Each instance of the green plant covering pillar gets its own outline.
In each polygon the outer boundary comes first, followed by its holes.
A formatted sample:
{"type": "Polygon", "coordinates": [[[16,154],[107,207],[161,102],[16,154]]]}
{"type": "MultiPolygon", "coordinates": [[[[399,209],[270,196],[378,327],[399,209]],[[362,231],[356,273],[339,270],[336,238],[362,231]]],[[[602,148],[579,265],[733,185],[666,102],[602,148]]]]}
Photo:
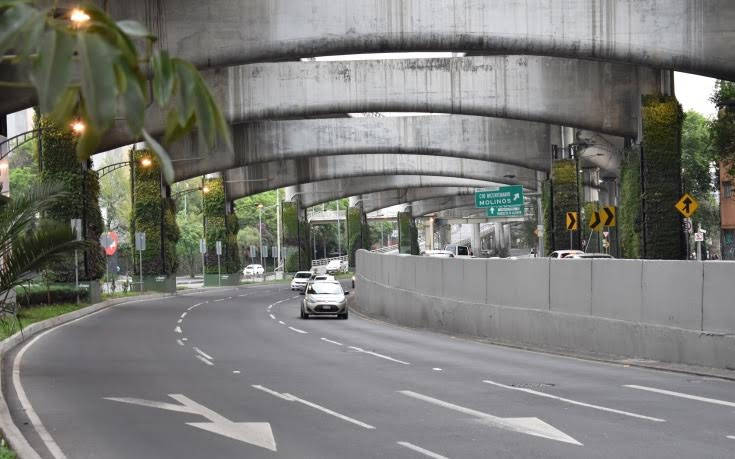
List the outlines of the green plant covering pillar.
{"type": "Polygon", "coordinates": [[[618,222],[618,236],[622,258],[636,259],[641,257],[641,194],[640,153],[638,147],[630,147],[625,150],[620,177],[620,200],[617,218],[618,222]]]}
{"type": "Polygon", "coordinates": [[[236,216],[232,211],[232,206],[227,203],[223,179],[221,177],[205,179],[203,186],[209,190],[203,196],[205,235],[207,246],[207,253],[205,257],[205,286],[230,285],[239,285],[241,277],[242,266],[237,241],[237,234],[239,230],[239,223],[236,216]],[[222,254],[219,258],[219,270],[218,266],[218,257],[216,249],[217,241],[221,241],[222,249],[222,254]],[[218,278],[218,273],[221,273],[221,278],[218,278]]]}
{"type": "Polygon", "coordinates": [[[366,215],[363,211],[362,205],[358,204],[357,206],[349,207],[347,211],[347,223],[349,258],[349,266],[354,268],[356,259],[356,252],[360,249],[370,249],[371,245],[369,228],[366,215]]]}
{"type": "Polygon", "coordinates": [[[642,257],[648,259],[685,259],[685,243],[682,227],[682,217],[673,207],[682,195],[681,174],[681,137],[683,118],[681,107],[674,96],[644,96],[642,112],[641,179],[642,257]]]}
{"type": "Polygon", "coordinates": [[[404,254],[419,255],[418,236],[418,230],[410,208],[406,211],[397,213],[398,225],[399,253],[404,254]]]}
{"type": "MultiPolygon", "coordinates": [[[[36,128],[41,130],[38,159],[40,171],[39,179],[41,183],[61,183],[66,191],[71,193],[71,197],[61,202],[54,208],[48,211],[45,217],[69,225],[72,219],[82,219],[83,238],[93,243],[93,248],[78,254],[79,280],[87,283],[101,279],[105,272],[105,256],[99,241],[104,225],[99,206],[99,181],[97,173],[90,168],[90,162],[79,162],[76,153],[76,138],[69,129],[56,126],[43,117],[36,120],[36,128]]],[[[74,253],[50,264],[50,277],[54,282],[75,283],[74,253]]],[[[91,301],[95,300],[99,293],[98,284],[90,285],[91,301]]]]}
{"type": "MultiPolygon", "coordinates": [[[[570,233],[566,228],[566,212],[579,212],[579,189],[577,163],[575,159],[562,159],[554,161],[552,166],[551,183],[547,183],[543,189],[543,200],[545,227],[545,246],[547,253],[557,250],[580,249],[581,245],[580,231],[573,232],[572,236],[573,248],[570,244],[570,233]]],[[[584,225],[586,221],[580,221],[580,226],[584,225]]]]}
{"type": "MultiPolygon", "coordinates": [[[[130,159],[132,167],[131,184],[133,203],[130,228],[132,241],[136,232],[143,232],[146,236],[146,250],[142,252],[144,290],[175,292],[176,288],[175,276],[178,266],[178,259],[176,255],[176,246],[180,235],[175,216],[175,204],[170,195],[170,188],[163,183],[159,164],[154,154],[148,150],[130,151],[130,159]],[[145,158],[146,164],[141,163],[145,158]]],[[[135,275],[140,276],[140,263],[136,260],[134,268],[135,275]]]]}
{"type": "Polygon", "coordinates": [[[309,245],[310,241],[310,229],[306,216],[305,209],[300,208],[298,201],[291,202],[283,202],[282,207],[283,239],[283,246],[286,272],[295,272],[301,270],[311,270],[311,253],[309,245]]]}

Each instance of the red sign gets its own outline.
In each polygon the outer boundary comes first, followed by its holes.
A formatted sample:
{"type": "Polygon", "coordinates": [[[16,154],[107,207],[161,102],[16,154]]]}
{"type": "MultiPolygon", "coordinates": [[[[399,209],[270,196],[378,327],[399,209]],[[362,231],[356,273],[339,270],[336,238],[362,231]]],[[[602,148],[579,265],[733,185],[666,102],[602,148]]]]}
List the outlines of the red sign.
{"type": "Polygon", "coordinates": [[[107,255],[111,256],[115,254],[118,244],[118,236],[116,232],[112,231],[102,235],[101,242],[104,248],[107,255]]]}

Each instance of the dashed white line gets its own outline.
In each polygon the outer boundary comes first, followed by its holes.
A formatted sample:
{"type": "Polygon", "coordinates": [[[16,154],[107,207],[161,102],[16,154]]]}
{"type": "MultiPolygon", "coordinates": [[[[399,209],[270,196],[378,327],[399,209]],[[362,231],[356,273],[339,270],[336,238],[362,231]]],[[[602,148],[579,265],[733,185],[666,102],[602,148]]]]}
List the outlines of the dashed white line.
{"type": "Polygon", "coordinates": [[[321,340],[326,342],[334,344],[339,346],[343,346],[343,344],[339,342],[335,341],[322,337],[321,340]]]}
{"type": "Polygon", "coordinates": [[[176,322],[179,324],[181,324],[183,321],[183,319],[180,319],[176,322]]]}
{"type": "Polygon", "coordinates": [[[188,341],[188,338],[184,337],[185,338],[180,339],[185,342],[188,341]]]}
{"type": "Polygon", "coordinates": [[[661,389],[643,386],[635,385],[624,385],[623,387],[657,393],[667,395],[713,404],[716,404],[731,407],[735,407],[735,403],[733,402],[726,401],[710,398],[693,395],[677,392],[661,389]]]}
{"type": "Polygon", "coordinates": [[[195,357],[206,364],[210,366],[211,366],[215,365],[210,361],[203,357],[199,355],[195,355],[195,357]]]}
{"type": "Polygon", "coordinates": [[[385,355],[370,351],[365,350],[359,347],[351,346],[348,347],[358,352],[367,354],[397,363],[405,365],[410,365],[410,363],[393,358],[385,355]]]}
{"type": "Polygon", "coordinates": [[[182,313],[180,317],[182,318],[182,319],[186,317],[188,313],[187,312],[183,312],[185,313],[182,313]]]}
{"type": "Polygon", "coordinates": [[[281,321],[278,321],[278,323],[282,325],[286,325],[285,322],[281,321]]]}
{"type": "Polygon", "coordinates": [[[232,373],[235,374],[241,374],[241,371],[239,370],[233,370],[232,373]]]}
{"type": "Polygon", "coordinates": [[[735,440],[735,435],[728,435],[726,438],[730,439],[735,440]]]}
{"type": "Polygon", "coordinates": [[[270,318],[274,320],[276,320],[276,318],[273,314],[269,314],[270,318]]]}
{"type": "Polygon", "coordinates": [[[436,368],[432,368],[433,371],[437,371],[438,372],[443,371],[442,368],[434,367],[436,368]]]}
{"type": "Polygon", "coordinates": [[[181,346],[185,346],[185,344],[181,339],[177,339],[177,344],[179,344],[181,346]]]}
{"type": "Polygon", "coordinates": [[[193,347],[194,351],[198,353],[200,355],[206,358],[206,359],[213,360],[213,358],[209,355],[207,354],[197,347],[193,347]]]}
{"type": "Polygon", "coordinates": [[[201,305],[207,303],[205,302],[201,302],[203,303],[198,303],[193,305],[188,308],[187,307],[187,311],[190,311],[201,305]]]}
{"type": "Polygon", "coordinates": [[[176,326],[176,328],[174,330],[175,333],[177,333],[181,334],[182,332],[182,330],[180,326],[176,326]]]}
{"type": "Polygon", "coordinates": [[[307,334],[309,333],[303,330],[298,329],[291,326],[288,327],[288,328],[293,331],[302,334],[307,334]]]}
{"type": "Polygon", "coordinates": [[[221,302],[226,300],[228,298],[221,298],[223,299],[219,299],[212,301],[215,302],[221,302]]]}
{"type": "Polygon", "coordinates": [[[245,297],[249,295],[250,294],[240,294],[242,295],[238,295],[238,297],[245,297]]]}
{"type": "Polygon", "coordinates": [[[408,442],[399,441],[397,444],[404,447],[412,450],[434,459],[450,459],[446,457],[415,445],[408,442]]]}
{"type": "Polygon", "coordinates": [[[488,380],[484,380],[483,382],[494,386],[526,393],[575,405],[612,413],[623,415],[645,420],[656,422],[667,422],[663,419],[657,418],[634,413],[586,403],[573,400],[526,388],[510,386],[488,380]]]}
{"type": "Polygon", "coordinates": [[[288,393],[279,393],[260,385],[253,385],[252,387],[287,401],[294,401],[300,403],[328,414],[340,419],[370,430],[374,429],[376,427],[344,415],[309,401],[297,397],[288,393]]]}

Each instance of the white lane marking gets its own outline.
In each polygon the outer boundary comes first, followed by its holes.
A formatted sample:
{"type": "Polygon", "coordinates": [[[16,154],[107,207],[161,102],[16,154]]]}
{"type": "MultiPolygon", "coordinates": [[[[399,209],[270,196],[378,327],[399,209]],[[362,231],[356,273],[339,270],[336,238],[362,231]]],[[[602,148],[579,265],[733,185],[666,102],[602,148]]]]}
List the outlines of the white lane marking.
{"type": "Polygon", "coordinates": [[[231,296],[226,298],[229,299],[227,300],[232,299],[234,298],[231,296]]]}
{"type": "Polygon", "coordinates": [[[292,401],[297,402],[318,410],[322,412],[367,429],[375,429],[375,427],[366,423],[362,422],[350,417],[341,414],[312,402],[302,399],[288,393],[279,393],[260,385],[253,385],[252,387],[287,401],[292,401]]]}
{"type": "Polygon", "coordinates": [[[124,398],[106,397],[105,400],[153,408],[202,416],[211,422],[186,422],[187,425],[243,442],[274,451],[277,451],[275,441],[270,424],[266,422],[234,422],[181,394],[169,394],[169,396],[181,404],[177,404],[132,398],[124,398]]]}
{"type": "Polygon", "coordinates": [[[273,306],[274,305],[270,305],[266,308],[269,310],[271,310],[273,306]]]}
{"type": "Polygon", "coordinates": [[[735,435],[728,435],[726,438],[730,439],[735,440],[735,435]]]}
{"type": "Polygon", "coordinates": [[[180,339],[185,342],[188,341],[188,338],[184,337],[185,338],[180,339]]]}
{"type": "Polygon", "coordinates": [[[282,321],[278,321],[279,324],[284,325],[286,324],[282,321]]]}
{"type": "Polygon", "coordinates": [[[213,300],[213,302],[221,302],[226,300],[228,298],[223,298],[221,299],[213,300]]]}
{"type": "Polygon", "coordinates": [[[240,294],[242,295],[238,295],[238,297],[245,297],[249,295],[250,294],[240,294]]]}
{"type": "Polygon", "coordinates": [[[215,365],[209,360],[197,354],[195,357],[206,364],[210,366],[211,366],[215,365]]]}
{"type": "Polygon", "coordinates": [[[309,333],[303,330],[298,329],[291,326],[288,327],[288,328],[293,331],[302,334],[307,334],[309,333]]]}
{"type": "Polygon", "coordinates": [[[349,348],[361,353],[369,354],[370,355],[391,361],[401,364],[406,365],[410,365],[410,363],[393,358],[385,355],[370,351],[365,350],[361,348],[353,346],[349,346],[349,348]]]}
{"type": "Polygon", "coordinates": [[[12,371],[12,380],[19,400],[31,423],[41,439],[51,454],[56,459],[66,459],[66,457],[45,427],[29,401],[20,380],[20,363],[27,349],[46,334],[55,329],[49,329],[36,337],[24,346],[14,359],[12,371]]]}
{"type": "Polygon", "coordinates": [[[693,395],[677,392],[661,389],[643,386],[635,385],[624,385],[623,387],[652,392],[667,395],[688,399],[699,401],[712,404],[716,404],[731,407],[735,407],[735,403],[721,400],[693,395]]]}
{"type": "Polygon", "coordinates": [[[177,323],[180,324],[183,322],[183,319],[178,319],[177,323]]]}
{"type": "Polygon", "coordinates": [[[198,303],[193,305],[188,308],[187,307],[187,311],[190,311],[196,308],[201,305],[207,303],[205,302],[201,302],[203,303],[198,303]]]}
{"type": "Polygon", "coordinates": [[[574,405],[585,407],[607,412],[628,416],[645,420],[656,422],[667,422],[663,419],[657,418],[615,409],[597,405],[590,404],[573,400],[526,388],[514,387],[488,380],[483,380],[483,382],[494,386],[526,393],[538,396],[556,400],[574,405]]]}
{"type": "Polygon", "coordinates": [[[177,339],[177,344],[179,344],[181,346],[185,346],[185,344],[181,339],[177,339]]]}
{"type": "Polygon", "coordinates": [[[182,332],[182,330],[180,326],[177,326],[174,330],[175,333],[177,333],[181,334],[182,332]]]}
{"type": "Polygon", "coordinates": [[[213,358],[209,355],[207,354],[197,347],[193,347],[194,350],[200,355],[206,358],[206,359],[213,360],[213,358]]]}
{"type": "Polygon", "coordinates": [[[241,371],[239,370],[233,370],[232,373],[235,374],[241,374],[241,371]]]}
{"type": "Polygon", "coordinates": [[[464,414],[478,418],[488,426],[539,437],[572,444],[579,446],[583,446],[580,442],[536,417],[510,418],[503,418],[447,402],[411,391],[404,390],[398,392],[404,395],[464,414]]]}
{"type": "Polygon", "coordinates": [[[272,314],[269,314],[270,318],[274,320],[277,318],[272,314]]]}
{"type": "Polygon", "coordinates": [[[343,344],[339,342],[335,341],[322,337],[321,340],[326,342],[334,344],[339,346],[343,346],[343,344]]]}
{"type": "Polygon", "coordinates": [[[180,317],[182,318],[182,319],[186,317],[188,313],[187,312],[183,312],[185,313],[182,313],[180,317]]]}
{"type": "Polygon", "coordinates": [[[437,372],[444,371],[441,368],[436,367],[431,369],[434,371],[439,371],[437,372]]]}
{"type": "Polygon", "coordinates": [[[396,444],[412,450],[434,459],[449,459],[449,458],[420,447],[415,445],[408,442],[400,441],[396,444]]]}

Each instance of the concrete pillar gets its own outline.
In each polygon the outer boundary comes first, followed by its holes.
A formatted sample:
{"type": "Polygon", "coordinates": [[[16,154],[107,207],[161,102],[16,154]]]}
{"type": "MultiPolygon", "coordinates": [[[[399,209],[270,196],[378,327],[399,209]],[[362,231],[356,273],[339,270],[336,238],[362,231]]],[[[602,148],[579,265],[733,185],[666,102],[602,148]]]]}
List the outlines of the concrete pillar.
{"type": "Polygon", "coordinates": [[[349,200],[349,206],[347,210],[347,220],[346,224],[347,230],[348,257],[350,267],[354,267],[356,260],[356,251],[360,249],[370,249],[369,230],[366,215],[363,209],[362,199],[358,197],[351,197],[349,200]]]}
{"type": "Polygon", "coordinates": [[[472,225],[472,251],[475,256],[479,256],[481,248],[481,239],[480,224],[476,223],[472,225]]]}
{"type": "Polygon", "coordinates": [[[418,255],[419,250],[418,243],[418,233],[415,220],[413,217],[411,208],[409,205],[404,212],[398,212],[398,231],[399,239],[398,243],[399,249],[399,253],[406,254],[418,255]]]}
{"type": "Polygon", "coordinates": [[[493,248],[496,252],[502,250],[503,232],[503,228],[502,223],[497,223],[497,222],[493,224],[494,228],[494,246],[493,248]]]}
{"type": "Polygon", "coordinates": [[[425,223],[424,227],[425,233],[425,250],[435,250],[434,245],[434,217],[430,217],[425,223]]]}
{"type": "Polygon", "coordinates": [[[509,250],[512,246],[511,232],[510,227],[511,229],[510,224],[504,224],[503,227],[503,233],[504,239],[503,244],[503,248],[509,250]]]}
{"type": "Polygon", "coordinates": [[[306,214],[306,209],[302,209],[298,200],[294,197],[293,201],[282,203],[282,217],[284,229],[283,234],[283,245],[285,262],[285,270],[288,272],[294,272],[300,270],[307,270],[311,268],[310,230],[306,214]]]}
{"type": "Polygon", "coordinates": [[[451,225],[446,224],[441,226],[440,231],[440,249],[443,249],[446,245],[451,243],[451,225]]]}
{"type": "Polygon", "coordinates": [[[544,256],[545,254],[544,233],[545,229],[543,215],[543,198],[542,196],[543,184],[546,179],[546,173],[539,171],[537,173],[537,186],[538,196],[536,200],[537,206],[537,232],[538,236],[537,249],[537,256],[544,256]]]}

